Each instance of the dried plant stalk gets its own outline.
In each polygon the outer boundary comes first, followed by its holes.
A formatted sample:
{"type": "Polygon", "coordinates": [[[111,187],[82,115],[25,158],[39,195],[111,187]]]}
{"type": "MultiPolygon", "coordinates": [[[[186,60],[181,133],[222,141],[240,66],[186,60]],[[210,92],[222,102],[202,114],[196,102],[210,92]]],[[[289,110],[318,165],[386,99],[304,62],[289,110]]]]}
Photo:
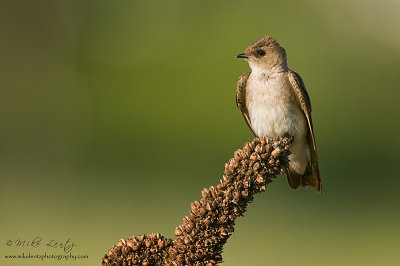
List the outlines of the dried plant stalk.
{"type": "Polygon", "coordinates": [[[273,139],[263,138],[256,138],[250,143],[246,143],[242,150],[237,150],[234,155],[225,166],[223,178],[216,187],[211,187],[202,191],[202,199],[191,204],[191,211],[183,220],[183,224],[175,229],[175,236],[173,240],[164,238],[161,234],[154,234],[122,239],[104,256],[102,265],[216,265],[222,262],[222,249],[228,238],[234,231],[235,219],[245,213],[248,203],[252,201],[255,194],[265,191],[267,186],[277,174],[282,173],[289,164],[288,157],[292,138],[286,136],[273,139]]]}

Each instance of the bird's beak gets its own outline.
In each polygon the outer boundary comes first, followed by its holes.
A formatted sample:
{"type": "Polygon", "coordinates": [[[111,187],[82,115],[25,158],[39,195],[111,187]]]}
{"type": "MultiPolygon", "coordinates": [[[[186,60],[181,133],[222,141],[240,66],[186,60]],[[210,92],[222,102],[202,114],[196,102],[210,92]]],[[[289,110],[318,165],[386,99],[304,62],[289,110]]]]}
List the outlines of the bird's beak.
{"type": "Polygon", "coordinates": [[[250,57],[243,53],[240,54],[239,54],[235,57],[238,58],[248,58],[250,57]]]}

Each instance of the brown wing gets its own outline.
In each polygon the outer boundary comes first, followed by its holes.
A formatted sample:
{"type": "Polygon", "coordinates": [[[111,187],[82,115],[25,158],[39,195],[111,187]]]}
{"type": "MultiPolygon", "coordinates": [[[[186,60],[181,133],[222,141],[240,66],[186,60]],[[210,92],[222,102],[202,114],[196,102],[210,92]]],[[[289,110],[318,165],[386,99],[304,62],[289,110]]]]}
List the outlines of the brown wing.
{"type": "Polygon", "coordinates": [[[249,77],[251,73],[250,72],[246,72],[240,76],[239,80],[237,84],[236,97],[236,103],[239,110],[241,111],[246,123],[249,127],[255,136],[257,136],[254,131],[251,125],[251,123],[246,105],[246,85],[248,78],[249,77]]]}
{"type": "Polygon", "coordinates": [[[303,176],[302,184],[307,185],[314,186],[318,192],[322,193],[322,186],[319,169],[317,152],[315,139],[313,130],[313,126],[311,114],[311,104],[310,99],[307,92],[304,84],[300,76],[296,72],[289,70],[288,73],[289,80],[292,86],[293,91],[295,95],[299,105],[303,111],[307,120],[308,124],[308,144],[310,152],[311,162],[310,168],[311,172],[303,176]]]}

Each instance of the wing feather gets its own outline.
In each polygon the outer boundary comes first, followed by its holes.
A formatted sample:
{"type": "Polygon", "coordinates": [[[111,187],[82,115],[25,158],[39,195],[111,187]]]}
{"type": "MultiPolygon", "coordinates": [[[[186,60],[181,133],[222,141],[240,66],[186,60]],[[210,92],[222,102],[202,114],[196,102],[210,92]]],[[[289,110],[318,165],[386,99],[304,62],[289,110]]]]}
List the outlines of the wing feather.
{"type": "Polygon", "coordinates": [[[251,130],[255,136],[257,136],[254,131],[251,125],[251,123],[246,104],[246,87],[247,81],[251,73],[252,72],[246,72],[240,76],[239,80],[237,84],[236,97],[236,104],[239,110],[241,111],[246,123],[251,130]]]}
{"type": "Polygon", "coordinates": [[[311,114],[311,104],[309,96],[307,92],[304,84],[300,76],[296,72],[289,70],[288,73],[288,77],[292,87],[293,91],[298,103],[304,114],[307,120],[308,126],[308,144],[310,152],[311,162],[311,174],[304,177],[304,184],[314,186],[318,192],[322,193],[322,185],[320,177],[315,137],[314,136],[313,126],[311,114]]]}

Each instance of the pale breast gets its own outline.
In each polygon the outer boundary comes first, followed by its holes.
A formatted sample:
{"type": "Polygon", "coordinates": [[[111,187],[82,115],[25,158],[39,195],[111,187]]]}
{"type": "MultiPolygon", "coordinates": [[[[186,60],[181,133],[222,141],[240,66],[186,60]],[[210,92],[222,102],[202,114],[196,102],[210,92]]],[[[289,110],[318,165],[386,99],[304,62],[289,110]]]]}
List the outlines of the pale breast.
{"type": "Polygon", "coordinates": [[[297,138],[305,136],[306,130],[306,123],[304,115],[297,103],[294,96],[286,73],[280,73],[267,77],[260,75],[255,75],[251,74],[246,85],[246,103],[250,118],[252,127],[258,136],[276,137],[287,133],[297,138]]]}

